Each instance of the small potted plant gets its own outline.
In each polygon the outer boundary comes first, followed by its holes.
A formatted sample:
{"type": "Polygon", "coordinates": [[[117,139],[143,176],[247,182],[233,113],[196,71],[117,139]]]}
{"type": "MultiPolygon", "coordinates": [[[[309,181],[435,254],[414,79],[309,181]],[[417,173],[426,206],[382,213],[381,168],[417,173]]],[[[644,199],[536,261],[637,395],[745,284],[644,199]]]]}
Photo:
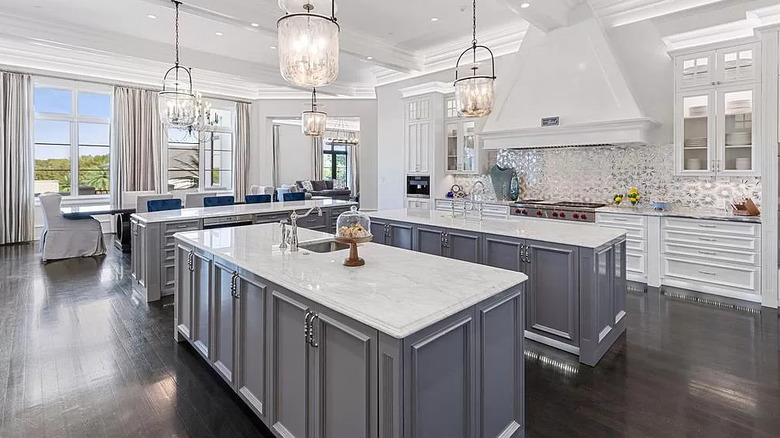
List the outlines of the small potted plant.
{"type": "Polygon", "coordinates": [[[631,205],[634,206],[638,203],[641,198],[641,197],[636,188],[632,186],[629,192],[626,196],[631,201],[631,205]]]}

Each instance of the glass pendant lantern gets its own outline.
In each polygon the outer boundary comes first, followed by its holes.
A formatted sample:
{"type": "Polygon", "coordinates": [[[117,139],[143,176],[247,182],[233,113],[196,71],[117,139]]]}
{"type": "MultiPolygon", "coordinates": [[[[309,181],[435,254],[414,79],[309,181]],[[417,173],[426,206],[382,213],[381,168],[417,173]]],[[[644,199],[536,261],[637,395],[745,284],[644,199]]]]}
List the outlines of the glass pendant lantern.
{"type": "Polygon", "coordinates": [[[331,15],[327,16],[315,13],[315,0],[304,0],[303,12],[292,13],[285,8],[287,13],[277,21],[278,35],[278,48],[280,68],[282,77],[289,83],[301,87],[318,87],[333,83],[339,75],[339,33],[340,29],[335,16],[335,0],[331,0],[331,15]]]}
{"type": "Polygon", "coordinates": [[[456,108],[460,116],[470,118],[487,116],[492,112],[495,101],[495,60],[492,52],[488,47],[477,44],[476,33],[476,0],[473,0],[473,37],[471,47],[463,51],[457,60],[455,72],[455,85],[456,108]],[[476,56],[478,48],[487,51],[490,57],[490,74],[480,74],[476,56]],[[472,56],[471,75],[459,77],[458,69],[462,59],[470,51],[472,56]]]}
{"type": "Polygon", "coordinates": [[[316,89],[313,89],[312,94],[312,100],[311,111],[304,111],[302,114],[302,131],[304,135],[311,137],[321,137],[326,133],[327,115],[325,112],[317,111],[316,89]]]}
{"type": "Polygon", "coordinates": [[[161,122],[167,126],[179,128],[190,128],[195,123],[198,113],[196,96],[193,94],[191,73],[189,69],[180,65],[179,60],[179,1],[173,0],[175,7],[175,64],[165,74],[163,80],[163,89],[158,94],[158,109],[161,122]]]}

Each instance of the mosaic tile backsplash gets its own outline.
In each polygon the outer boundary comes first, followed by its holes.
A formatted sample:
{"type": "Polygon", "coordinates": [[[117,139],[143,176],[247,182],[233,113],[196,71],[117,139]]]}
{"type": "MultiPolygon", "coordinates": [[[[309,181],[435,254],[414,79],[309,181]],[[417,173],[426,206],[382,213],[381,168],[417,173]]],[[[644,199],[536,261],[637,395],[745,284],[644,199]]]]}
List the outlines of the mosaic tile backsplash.
{"type": "MultiPolygon", "coordinates": [[[[637,187],[645,204],[657,199],[688,207],[718,207],[736,197],[750,197],[760,205],[761,187],[760,177],[677,177],[674,172],[674,149],[672,144],[664,145],[637,145],[521,150],[499,150],[494,160],[501,166],[514,168],[520,176],[525,176],[525,199],[571,200],[610,203],[613,195],[617,193],[626,193],[633,186],[637,187]]],[[[476,180],[482,180],[487,188],[485,196],[495,199],[489,174],[476,177],[459,177],[455,180],[469,193],[476,180]]]]}

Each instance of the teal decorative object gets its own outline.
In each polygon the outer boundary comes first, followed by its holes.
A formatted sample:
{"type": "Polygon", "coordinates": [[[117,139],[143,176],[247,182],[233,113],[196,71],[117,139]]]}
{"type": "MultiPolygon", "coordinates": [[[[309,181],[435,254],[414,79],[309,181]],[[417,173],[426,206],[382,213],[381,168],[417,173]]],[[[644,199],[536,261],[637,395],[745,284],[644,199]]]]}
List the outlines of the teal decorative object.
{"type": "Polygon", "coordinates": [[[490,170],[491,180],[495,191],[496,199],[500,201],[510,200],[510,190],[512,177],[516,174],[513,168],[503,168],[496,164],[490,170]]]}
{"type": "Polygon", "coordinates": [[[510,191],[509,196],[512,201],[516,201],[518,199],[519,195],[519,180],[516,173],[512,177],[510,185],[510,191]]]}

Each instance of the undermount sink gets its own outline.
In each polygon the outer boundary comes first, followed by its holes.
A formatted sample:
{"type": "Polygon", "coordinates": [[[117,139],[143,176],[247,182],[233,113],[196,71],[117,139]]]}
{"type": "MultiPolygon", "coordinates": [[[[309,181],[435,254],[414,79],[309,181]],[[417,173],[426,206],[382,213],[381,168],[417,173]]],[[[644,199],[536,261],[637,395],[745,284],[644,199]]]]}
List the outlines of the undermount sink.
{"type": "Polygon", "coordinates": [[[351,245],[333,241],[326,241],[324,242],[300,243],[298,248],[303,249],[317,253],[326,253],[338,251],[348,249],[351,245]]]}

